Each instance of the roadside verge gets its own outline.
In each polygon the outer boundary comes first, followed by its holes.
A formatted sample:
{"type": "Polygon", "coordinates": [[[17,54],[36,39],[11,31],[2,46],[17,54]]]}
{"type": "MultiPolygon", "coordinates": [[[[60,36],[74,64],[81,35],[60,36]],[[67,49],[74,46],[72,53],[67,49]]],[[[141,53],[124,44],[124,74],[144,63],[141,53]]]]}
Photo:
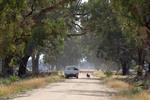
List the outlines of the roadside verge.
{"type": "Polygon", "coordinates": [[[118,92],[115,97],[112,98],[112,100],[150,100],[150,94],[149,96],[150,90],[142,90],[141,87],[139,87],[135,86],[135,83],[137,83],[132,80],[134,79],[131,79],[127,76],[117,75],[113,75],[109,77],[107,77],[107,76],[102,73],[104,72],[96,72],[94,73],[93,74],[93,75],[99,77],[100,79],[100,83],[103,84],[104,84],[108,86],[117,90],[118,90],[118,92]]]}
{"type": "Polygon", "coordinates": [[[9,98],[9,96],[19,93],[22,93],[27,91],[28,90],[35,89],[41,87],[43,87],[49,84],[50,83],[61,81],[65,78],[62,77],[62,75],[51,75],[53,76],[41,77],[34,78],[28,79],[24,79],[19,81],[13,82],[6,84],[2,84],[1,82],[0,87],[0,100],[7,99],[9,98]]]}

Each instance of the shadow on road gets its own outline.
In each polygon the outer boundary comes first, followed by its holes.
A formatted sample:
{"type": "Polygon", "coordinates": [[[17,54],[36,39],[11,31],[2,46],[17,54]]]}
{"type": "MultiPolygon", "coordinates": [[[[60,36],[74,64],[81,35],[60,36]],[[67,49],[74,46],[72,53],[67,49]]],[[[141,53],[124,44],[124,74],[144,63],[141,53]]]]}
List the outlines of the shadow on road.
{"type": "Polygon", "coordinates": [[[67,80],[61,83],[77,83],[90,84],[99,84],[100,82],[96,80],[101,80],[98,78],[81,78],[77,79],[73,78],[68,78],[70,79],[65,79],[67,80]],[[71,80],[73,81],[70,81],[71,80]],[[89,80],[89,81],[88,82],[88,80],[89,80]],[[91,80],[93,81],[90,81],[91,80]]]}
{"type": "Polygon", "coordinates": [[[78,79],[89,80],[101,80],[98,78],[80,78],[78,79]]]}
{"type": "Polygon", "coordinates": [[[66,81],[62,83],[75,83],[88,84],[99,84],[99,82],[88,82],[78,81],[80,82],[74,81],[66,81]]]}
{"type": "Polygon", "coordinates": [[[111,96],[116,94],[118,92],[106,91],[107,90],[103,91],[99,90],[100,91],[96,90],[69,90],[65,91],[48,91],[51,92],[60,93],[64,93],[64,92],[69,94],[70,95],[77,95],[90,96],[103,97],[111,96]]]}

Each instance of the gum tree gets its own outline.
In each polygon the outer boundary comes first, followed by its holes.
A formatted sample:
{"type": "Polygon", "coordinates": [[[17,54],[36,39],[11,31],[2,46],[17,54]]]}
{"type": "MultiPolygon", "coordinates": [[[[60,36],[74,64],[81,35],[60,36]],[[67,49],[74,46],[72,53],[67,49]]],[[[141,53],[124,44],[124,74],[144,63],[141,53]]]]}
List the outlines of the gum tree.
{"type": "Polygon", "coordinates": [[[46,13],[51,12],[55,9],[60,9],[68,7],[68,3],[71,2],[76,1],[74,0],[55,0],[51,1],[47,0],[42,1],[38,0],[15,0],[11,1],[7,0],[0,0],[0,25],[0,47],[1,45],[0,52],[0,56],[2,59],[2,71],[3,75],[7,75],[6,76],[13,73],[12,70],[12,69],[13,63],[15,59],[15,62],[17,58],[19,66],[19,74],[20,76],[25,74],[26,72],[26,64],[28,60],[32,53],[33,43],[31,36],[32,34],[32,26],[36,24],[40,18],[42,16],[46,13]]]}

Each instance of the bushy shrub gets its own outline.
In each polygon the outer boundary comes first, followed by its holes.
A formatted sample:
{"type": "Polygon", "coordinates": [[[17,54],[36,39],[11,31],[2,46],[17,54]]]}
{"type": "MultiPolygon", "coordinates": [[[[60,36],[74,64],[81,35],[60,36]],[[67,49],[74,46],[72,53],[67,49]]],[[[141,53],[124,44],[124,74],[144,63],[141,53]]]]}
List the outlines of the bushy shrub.
{"type": "Polygon", "coordinates": [[[108,76],[106,77],[110,77],[114,74],[109,70],[106,70],[104,73],[104,75],[108,76]]]}
{"type": "Polygon", "coordinates": [[[16,81],[20,80],[19,79],[19,77],[14,74],[9,76],[9,80],[13,82],[16,81]]]}

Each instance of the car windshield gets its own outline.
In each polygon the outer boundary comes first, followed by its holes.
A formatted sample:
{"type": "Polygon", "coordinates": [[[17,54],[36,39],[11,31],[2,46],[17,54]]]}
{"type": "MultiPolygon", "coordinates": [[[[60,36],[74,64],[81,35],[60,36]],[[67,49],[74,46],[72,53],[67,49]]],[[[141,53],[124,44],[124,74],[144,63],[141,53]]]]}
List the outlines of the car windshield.
{"type": "Polygon", "coordinates": [[[79,70],[75,67],[70,67],[68,68],[66,69],[68,70],[79,70]]]}

